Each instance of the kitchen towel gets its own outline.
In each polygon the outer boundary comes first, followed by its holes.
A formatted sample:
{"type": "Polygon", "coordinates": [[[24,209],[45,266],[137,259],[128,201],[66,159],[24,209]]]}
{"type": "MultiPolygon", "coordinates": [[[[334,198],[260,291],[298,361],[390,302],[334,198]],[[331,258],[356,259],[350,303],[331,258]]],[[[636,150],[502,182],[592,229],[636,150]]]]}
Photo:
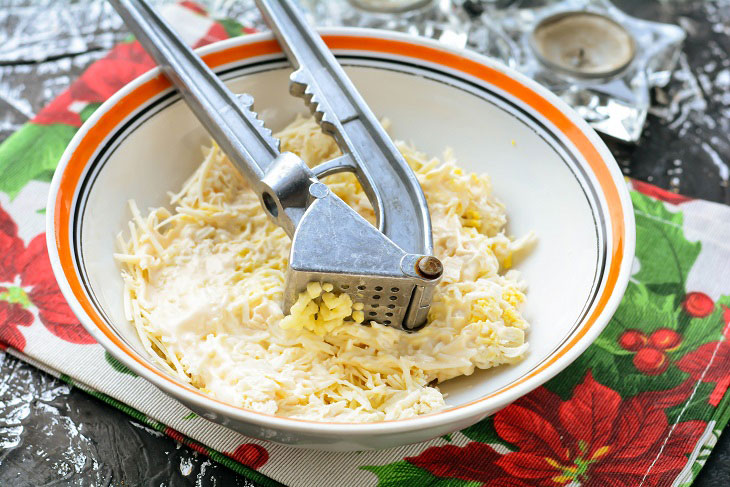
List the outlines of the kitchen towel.
{"type": "MultiPolygon", "coordinates": [[[[332,453],[295,449],[246,437],[201,418],[130,371],[91,339],[67,306],[54,279],[45,247],[44,209],[51,176],[68,142],[87,117],[110,95],[155,65],[138,43],[130,39],[90,66],[82,76],[27,124],[0,145],[0,339],[8,352],[124,411],[142,423],[164,433],[261,484],[299,486],[436,486],[447,487],[588,486],[690,486],[730,417],[730,248],[730,206],[685,198],[644,183],[629,181],[637,225],[637,244],[634,271],[622,303],[605,331],[579,359],[551,381],[489,418],[462,431],[424,443],[380,451],[332,453]]],[[[233,20],[214,20],[192,2],[164,6],[164,13],[187,42],[196,47],[248,31],[233,20]]]]}

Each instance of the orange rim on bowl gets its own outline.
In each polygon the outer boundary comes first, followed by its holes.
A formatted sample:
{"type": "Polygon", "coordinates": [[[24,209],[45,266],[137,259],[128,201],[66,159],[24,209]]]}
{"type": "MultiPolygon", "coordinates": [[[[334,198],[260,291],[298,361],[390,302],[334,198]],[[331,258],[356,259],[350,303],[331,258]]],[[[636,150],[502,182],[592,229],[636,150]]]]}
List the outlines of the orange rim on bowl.
{"type": "MultiPolygon", "coordinates": [[[[573,333],[555,352],[524,376],[499,390],[474,401],[426,416],[438,416],[476,405],[500,396],[521,385],[532,381],[530,389],[540,385],[560,370],[548,370],[569,353],[584,350],[588,345],[585,339],[589,334],[593,339],[609,319],[604,313],[614,311],[626,286],[634,245],[633,216],[625,187],[610,155],[597,137],[575,115],[569,116],[558,100],[534,83],[486,61],[478,56],[455,51],[424,40],[415,40],[395,34],[379,34],[359,29],[337,29],[322,38],[335,53],[368,53],[390,58],[404,58],[412,62],[431,65],[489,85],[496,92],[507,93],[551,126],[588,165],[597,184],[598,198],[603,201],[606,216],[608,260],[610,264],[605,271],[591,305],[573,333]],[[599,330],[594,328],[600,317],[599,330]]],[[[163,388],[179,388],[225,407],[261,417],[275,418],[286,422],[322,425],[354,426],[362,423],[334,423],[280,417],[228,405],[174,379],[146,361],[117,336],[89,298],[81,281],[75,258],[71,235],[74,222],[74,212],[80,184],[98,148],[123,121],[151,99],[170,89],[171,85],[157,70],[142,76],[107,102],[113,104],[114,110],[103,110],[86,131],[82,128],[59,166],[58,185],[52,189],[49,220],[54,225],[49,230],[49,252],[57,254],[59,269],[68,286],[61,286],[77,314],[81,310],[92,323],[101,334],[148,376],[152,374],[163,388]]],[[[280,46],[266,35],[254,35],[247,38],[225,41],[202,50],[205,62],[213,69],[263,56],[281,55],[280,46]]],[[[388,423],[406,423],[416,421],[419,417],[381,422],[388,423]]],[[[507,404],[517,396],[505,399],[507,404]]]]}

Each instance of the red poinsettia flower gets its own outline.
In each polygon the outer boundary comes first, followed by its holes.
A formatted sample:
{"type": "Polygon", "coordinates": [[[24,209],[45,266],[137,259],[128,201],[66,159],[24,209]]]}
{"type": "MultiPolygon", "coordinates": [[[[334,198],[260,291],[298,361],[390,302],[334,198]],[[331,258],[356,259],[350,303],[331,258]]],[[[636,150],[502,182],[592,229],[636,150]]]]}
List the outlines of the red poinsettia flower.
{"type": "Polygon", "coordinates": [[[266,449],[258,444],[250,443],[246,443],[238,446],[233,453],[227,453],[225,454],[245,466],[255,469],[261,468],[269,459],[269,455],[266,449]]]}
{"type": "Polygon", "coordinates": [[[66,90],[49,104],[42,109],[30,122],[43,125],[60,123],[80,127],[82,124],[79,114],[68,110],[73,100],[70,90],[66,90]]]}
{"type": "Polygon", "coordinates": [[[719,404],[730,384],[730,342],[726,340],[722,341],[715,341],[707,343],[701,346],[694,351],[687,354],[677,363],[679,369],[689,374],[693,380],[711,383],[715,383],[716,385],[709,398],[709,403],[715,407],[719,404]]]}
{"type": "Polygon", "coordinates": [[[178,4],[184,7],[201,15],[207,16],[207,12],[205,8],[201,5],[193,1],[183,0],[178,4]]]}
{"type": "Polygon", "coordinates": [[[204,36],[196,42],[193,48],[198,48],[217,41],[224,40],[229,38],[229,36],[223,25],[217,22],[214,22],[204,36]]]}
{"type": "MultiPolygon", "coordinates": [[[[18,330],[17,326],[30,326],[33,322],[33,315],[21,305],[17,303],[11,303],[0,299],[0,341],[19,350],[23,350],[25,346],[25,340],[21,332],[18,330]]],[[[0,287],[0,295],[6,293],[7,289],[0,287]]]]}
{"type": "Polygon", "coordinates": [[[25,341],[17,326],[29,326],[33,321],[33,315],[29,310],[35,307],[41,321],[51,333],[64,340],[79,344],[96,343],[78,321],[63,298],[53,275],[46,247],[44,234],[36,236],[26,247],[17,234],[17,225],[4,210],[0,207],[0,341],[12,346],[22,351],[25,346],[25,341]]]}
{"type": "Polygon", "coordinates": [[[458,447],[454,445],[448,445],[440,447],[431,447],[425,450],[417,457],[406,457],[405,460],[412,464],[428,471],[437,477],[458,478],[466,481],[481,482],[486,486],[493,487],[524,487],[524,482],[517,478],[513,478],[506,474],[500,467],[496,466],[496,462],[502,455],[485,443],[472,442],[463,447],[458,447]]]}
{"type": "Polygon", "coordinates": [[[156,65],[138,41],[117,44],[108,55],[92,64],[77,81],[72,84],[70,89],[72,97],[76,100],[91,102],[103,102],[128,83],[149,70],[156,65]]]}
{"type": "Polygon", "coordinates": [[[704,421],[690,421],[669,425],[664,409],[680,403],[689,396],[693,382],[687,381],[673,390],[643,393],[626,400],[615,391],[596,382],[589,371],[583,382],[574,389],[572,398],[566,401],[542,387],[496,414],[494,421],[495,430],[502,438],[516,447],[517,451],[500,455],[487,445],[472,443],[462,448],[450,446],[427,449],[421,456],[405,459],[437,476],[450,476],[469,481],[482,482],[484,486],[517,487],[584,485],[628,487],[639,485],[655,487],[669,485],[684,466],[696,440],[707,426],[704,421]]]}
{"type": "Polygon", "coordinates": [[[636,191],[659,200],[675,205],[694,200],[692,198],[679,194],[668,191],[648,183],[636,180],[631,181],[632,186],[636,191]]]}

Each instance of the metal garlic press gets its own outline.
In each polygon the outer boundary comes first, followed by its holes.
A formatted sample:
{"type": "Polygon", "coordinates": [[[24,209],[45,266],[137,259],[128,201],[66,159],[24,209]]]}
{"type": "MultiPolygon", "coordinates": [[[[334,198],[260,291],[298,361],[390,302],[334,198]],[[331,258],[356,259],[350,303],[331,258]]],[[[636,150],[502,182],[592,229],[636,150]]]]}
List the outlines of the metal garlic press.
{"type": "Polygon", "coordinates": [[[320,37],[313,31],[291,0],[256,0],[257,5],[295,69],[290,78],[290,93],[304,99],[324,132],[334,137],[344,155],[311,168],[292,152],[280,153],[279,144],[253,110],[253,98],[248,95],[234,95],[180,39],[163,19],[143,0],[110,0],[125,22],[174,84],[197,117],[258,195],[264,210],[271,219],[285,230],[292,240],[283,306],[286,312],[310,282],[332,283],[336,293],[348,293],[355,302],[363,303],[366,322],[371,320],[407,331],[416,331],[425,325],[434,289],[442,274],[442,263],[434,256],[429,212],[425,198],[416,177],[320,37]],[[354,172],[366,193],[376,213],[377,229],[341,200],[319,179],[343,171],[354,172]]]}

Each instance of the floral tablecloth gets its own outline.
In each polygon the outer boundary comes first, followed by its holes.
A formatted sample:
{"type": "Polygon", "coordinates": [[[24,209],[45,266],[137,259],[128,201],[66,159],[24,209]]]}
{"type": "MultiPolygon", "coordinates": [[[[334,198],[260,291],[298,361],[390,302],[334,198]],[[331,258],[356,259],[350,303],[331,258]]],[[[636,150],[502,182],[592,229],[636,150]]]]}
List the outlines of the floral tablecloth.
{"type": "MultiPolygon", "coordinates": [[[[263,485],[318,486],[322,485],[439,486],[680,486],[691,484],[730,417],[730,277],[730,207],[683,197],[637,181],[630,182],[637,225],[637,247],[634,271],[624,299],[606,330],[578,360],[550,382],[484,421],[462,431],[421,444],[380,451],[337,453],[298,450],[245,437],[199,417],[125,368],[91,339],[67,306],[52,275],[45,245],[44,210],[49,181],[66,145],[85,119],[110,95],[154,65],[139,44],[129,38],[96,63],[34,119],[0,145],[0,340],[9,352],[119,408],[141,421],[263,485]]],[[[198,46],[248,32],[235,21],[211,19],[195,4],[166,5],[164,12],[191,45],[198,46]]]]}

